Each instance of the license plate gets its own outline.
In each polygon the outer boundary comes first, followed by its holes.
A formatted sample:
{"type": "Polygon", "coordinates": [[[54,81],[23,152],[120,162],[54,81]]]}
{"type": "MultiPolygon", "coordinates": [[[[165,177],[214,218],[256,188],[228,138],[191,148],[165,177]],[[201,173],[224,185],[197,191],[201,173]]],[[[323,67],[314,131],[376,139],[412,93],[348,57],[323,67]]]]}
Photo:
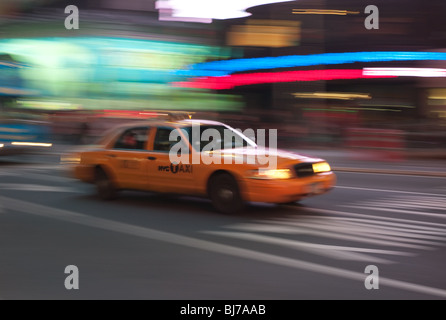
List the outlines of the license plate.
{"type": "Polygon", "coordinates": [[[321,183],[313,183],[308,186],[309,192],[309,193],[314,194],[316,194],[323,193],[324,189],[323,184],[321,183]]]}

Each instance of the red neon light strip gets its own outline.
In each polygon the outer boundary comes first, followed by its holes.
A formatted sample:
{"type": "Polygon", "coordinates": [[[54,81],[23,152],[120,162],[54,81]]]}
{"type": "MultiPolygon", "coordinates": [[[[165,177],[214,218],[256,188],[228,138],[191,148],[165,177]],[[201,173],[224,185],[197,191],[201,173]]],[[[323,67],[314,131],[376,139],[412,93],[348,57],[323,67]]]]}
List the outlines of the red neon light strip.
{"type": "Polygon", "coordinates": [[[217,77],[202,77],[189,81],[172,83],[172,86],[189,88],[210,89],[216,90],[231,89],[237,86],[285,82],[308,81],[336,80],[343,79],[358,79],[381,78],[394,78],[397,76],[364,75],[362,69],[332,69],[328,70],[289,71],[283,72],[257,73],[243,74],[239,74],[217,77]]]}

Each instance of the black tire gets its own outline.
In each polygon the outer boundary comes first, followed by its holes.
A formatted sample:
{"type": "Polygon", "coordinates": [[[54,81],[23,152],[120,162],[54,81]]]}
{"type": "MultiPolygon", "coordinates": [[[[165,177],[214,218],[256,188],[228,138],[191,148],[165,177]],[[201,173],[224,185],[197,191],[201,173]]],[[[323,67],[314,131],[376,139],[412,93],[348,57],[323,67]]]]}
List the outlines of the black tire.
{"type": "Polygon", "coordinates": [[[113,200],[117,198],[117,191],[112,181],[107,174],[102,168],[97,168],[96,171],[95,179],[96,191],[99,198],[103,200],[113,200]]]}
{"type": "Polygon", "coordinates": [[[221,213],[228,214],[233,214],[239,212],[243,207],[244,203],[240,193],[240,189],[236,180],[232,175],[224,173],[216,175],[212,177],[209,183],[209,196],[213,205],[215,209],[221,213]]]}

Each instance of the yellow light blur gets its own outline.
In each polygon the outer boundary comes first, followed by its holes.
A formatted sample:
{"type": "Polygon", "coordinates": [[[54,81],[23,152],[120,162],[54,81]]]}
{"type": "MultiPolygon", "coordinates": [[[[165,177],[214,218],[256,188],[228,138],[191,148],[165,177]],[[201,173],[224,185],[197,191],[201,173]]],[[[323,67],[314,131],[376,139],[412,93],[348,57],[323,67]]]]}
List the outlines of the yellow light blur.
{"type": "Polygon", "coordinates": [[[28,130],[24,129],[20,129],[4,127],[0,127],[0,131],[3,132],[12,132],[17,133],[28,132],[28,130]]]}
{"type": "Polygon", "coordinates": [[[428,99],[437,100],[446,100],[446,95],[444,96],[429,96],[428,99]]]}
{"type": "Polygon", "coordinates": [[[355,14],[359,14],[359,12],[357,11],[337,10],[331,10],[311,9],[293,9],[293,14],[313,14],[332,15],[342,15],[355,14]]]}
{"type": "Polygon", "coordinates": [[[64,164],[79,164],[81,162],[81,158],[80,155],[76,154],[78,155],[65,155],[61,156],[61,163],[64,164]]]}
{"type": "Polygon", "coordinates": [[[428,90],[428,99],[433,100],[446,100],[446,89],[444,88],[434,88],[436,89],[432,89],[428,90]]]}
{"type": "Polygon", "coordinates": [[[269,21],[265,20],[254,20],[248,20],[245,25],[237,25],[231,26],[230,30],[227,33],[227,44],[231,46],[249,46],[272,47],[281,47],[294,46],[298,44],[300,40],[300,29],[301,21],[279,21],[273,20],[269,21]]]}
{"type": "Polygon", "coordinates": [[[277,180],[288,179],[292,178],[292,174],[290,169],[260,169],[257,171],[258,170],[251,171],[251,173],[250,178],[259,179],[277,180]]]}
{"type": "Polygon", "coordinates": [[[312,93],[293,93],[293,96],[297,98],[303,98],[324,99],[348,100],[359,99],[371,99],[371,95],[367,93],[335,93],[316,92],[312,93]]]}
{"type": "Polygon", "coordinates": [[[43,143],[25,142],[12,142],[11,145],[20,146],[28,146],[45,147],[52,147],[52,144],[50,143],[43,143]]]}
{"type": "Polygon", "coordinates": [[[314,173],[318,173],[327,172],[331,171],[331,169],[330,165],[326,162],[321,162],[319,163],[315,163],[312,165],[314,173]]]}
{"type": "Polygon", "coordinates": [[[0,148],[3,148],[4,146],[4,144],[0,144],[0,148]]]}

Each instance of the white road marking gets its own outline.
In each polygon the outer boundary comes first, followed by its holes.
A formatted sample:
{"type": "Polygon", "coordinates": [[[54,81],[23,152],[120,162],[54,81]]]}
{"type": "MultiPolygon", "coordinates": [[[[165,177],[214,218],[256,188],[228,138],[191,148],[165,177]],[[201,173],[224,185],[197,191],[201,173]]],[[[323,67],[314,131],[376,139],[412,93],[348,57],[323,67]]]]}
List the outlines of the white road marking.
{"type": "Polygon", "coordinates": [[[23,170],[29,171],[33,171],[60,170],[67,170],[68,168],[67,166],[55,163],[56,164],[31,164],[25,163],[27,164],[6,165],[0,167],[1,170],[6,170],[10,171],[12,170],[20,172],[25,171],[23,170]]]}
{"type": "Polygon", "coordinates": [[[75,193],[82,192],[79,190],[73,189],[73,188],[57,186],[52,186],[33,184],[24,184],[4,183],[0,183],[0,189],[7,190],[27,191],[40,192],[56,192],[75,193]]]}
{"type": "Polygon", "coordinates": [[[383,216],[379,216],[367,214],[356,213],[334,210],[318,208],[307,208],[304,210],[308,211],[321,214],[338,215],[348,216],[358,218],[358,217],[362,217],[374,219],[378,219],[386,221],[391,221],[404,222],[402,223],[409,222],[413,222],[417,224],[430,226],[434,226],[445,227],[445,224],[418,220],[410,220],[383,216]]]}
{"type": "MultiPolygon", "coordinates": [[[[373,175],[383,175],[387,176],[392,175],[396,175],[399,177],[424,178],[445,179],[445,178],[446,177],[442,176],[429,175],[430,171],[427,171],[428,175],[418,174],[413,174],[393,173],[373,172],[361,172],[347,171],[343,171],[339,170],[338,173],[346,174],[373,175]]],[[[368,168],[357,168],[361,170],[368,168]]],[[[446,171],[443,168],[442,172],[446,171]]],[[[332,170],[335,171],[337,170],[332,170]]]]}
{"type": "Polygon", "coordinates": [[[372,188],[355,187],[349,186],[335,186],[335,188],[346,189],[360,190],[367,191],[379,192],[390,193],[412,194],[417,195],[421,195],[438,196],[442,197],[446,196],[444,194],[424,193],[399,190],[380,189],[372,188]]]}
{"type": "MultiPolygon", "coordinates": [[[[6,197],[0,196],[0,201],[9,208],[33,215],[54,219],[86,226],[120,233],[152,240],[160,241],[221,254],[273,264],[318,273],[345,278],[363,283],[365,273],[346,270],[314,263],[254,251],[217,243],[179,235],[147,228],[85,215],[66,210],[58,209],[6,197]]],[[[381,276],[380,281],[381,287],[389,287],[444,298],[446,298],[446,290],[387,278],[381,276]]]]}
{"type": "Polygon", "coordinates": [[[66,182],[73,181],[76,180],[72,178],[67,176],[61,176],[57,175],[57,176],[49,174],[29,173],[27,173],[23,175],[23,178],[30,178],[40,180],[45,180],[55,182],[66,182]]]}
{"type": "Polygon", "coordinates": [[[59,175],[55,175],[52,173],[43,174],[39,173],[33,173],[26,171],[20,173],[14,172],[1,172],[0,170],[0,176],[10,176],[17,177],[25,179],[42,180],[65,183],[66,182],[75,181],[75,179],[68,176],[59,175]]]}
{"type": "Polygon", "coordinates": [[[5,172],[0,171],[0,176],[18,176],[21,174],[11,172],[3,171],[5,172]]]}
{"type": "MultiPolygon", "coordinates": [[[[325,220],[335,220],[342,221],[343,224],[352,223],[358,223],[362,225],[366,223],[373,228],[375,224],[376,225],[381,228],[394,230],[394,227],[400,227],[395,230],[407,230],[411,232],[416,233],[440,235],[446,235],[446,225],[440,224],[434,224],[444,226],[444,228],[423,226],[418,224],[419,221],[413,220],[394,219],[397,221],[406,221],[409,223],[401,223],[395,222],[383,221],[377,220],[384,218],[377,215],[376,220],[370,219],[366,219],[367,215],[364,215],[365,218],[349,218],[345,217],[325,216],[324,217],[325,220]],[[411,223],[417,223],[415,224],[409,224],[411,223]]],[[[301,215],[300,218],[303,219],[307,219],[314,218],[314,216],[301,215]]],[[[288,219],[282,219],[278,218],[278,220],[283,221],[291,221],[288,219]]],[[[318,210],[309,208],[306,210],[318,210]]],[[[383,217],[387,219],[390,218],[383,217]]]]}
{"type": "MultiPolygon", "coordinates": [[[[446,207],[446,200],[443,204],[439,203],[439,204],[433,202],[431,203],[427,203],[407,201],[404,203],[402,203],[398,201],[388,201],[384,200],[378,205],[381,206],[388,206],[402,208],[416,208],[439,210],[444,210],[446,207]]],[[[364,202],[364,206],[368,204],[372,206],[377,206],[377,204],[373,202],[364,202]]]]}
{"type": "MultiPolygon", "coordinates": [[[[443,236],[446,234],[446,230],[436,231],[417,230],[411,228],[415,228],[415,226],[412,226],[406,229],[404,228],[393,227],[383,226],[382,225],[378,226],[374,226],[374,223],[370,222],[369,221],[369,226],[372,227],[378,227],[383,230],[401,231],[405,232],[409,232],[415,234],[439,235],[443,236]]],[[[343,224],[346,225],[359,226],[363,226],[363,223],[357,222],[347,221],[343,221],[343,224]]],[[[436,237],[434,238],[429,238],[432,239],[437,239],[439,240],[446,239],[445,237],[436,237]]],[[[416,236],[419,237],[423,237],[421,236],[416,236]]]]}
{"type": "MultiPolygon", "coordinates": [[[[405,243],[408,242],[396,237],[385,237],[383,236],[379,237],[367,234],[367,236],[361,233],[354,232],[353,228],[349,231],[345,232],[341,232],[341,230],[332,229],[329,227],[322,228],[318,228],[310,224],[303,225],[299,223],[295,223],[296,227],[295,232],[297,234],[305,234],[318,236],[327,238],[343,240],[347,240],[371,244],[404,248],[419,249],[429,250],[431,248],[425,245],[430,245],[435,244],[430,242],[426,243],[426,241],[417,241],[418,244],[405,243]]],[[[289,222],[281,222],[288,225],[291,223],[289,222]]]]}
{"type": "MultiPolygon", "coordinates": [[[[337,222],[324,219],[314,218],[310,220],[288,221],[276,220],[278,221],[267,221],[268,225],[258,224],[239,224],[228,226],[228,228],[246,231],[264,232],[286,234],[298,234],[323,235],[327,237],[333,236],[338,238],[342,235],[348,234],[353,235],[357,234],[361,236],[361,241],[366,242],[371,239],[383,239],[395,241],[393,245],[402,242],[409,242],[422,244],[435,245],[436,242],[427,241],[417,239],[445,240],[446,238],[433,235],[426,235],[414,233],[412,229],[406,229],[407,232],[400,232],[405,231],[400,228],[394,228],[391,230],[382,229],[381,226],[373,226],[363,223],[357,223],[353,225],[343,222],[337,222]],[[280,225],[269,225],[275,223],[280,225]],[[319,231],[329,231],[323,233],[319,231]],[[409,238],[418,238],[416,239],[408,239],[409,238]]],[[[445,229],[443,235],[446,233],[445,229]]]]}
{"type": "Polygon", "coordinates": [[[442,219],[446,219],[446,198],[444,194],[442,197],[421,195],[401,195],[399,196],[382,198],[378,199],[354,202],[351,204],[341,206],[344,207],[359,209],[364,209],[368,210],[401,213],[413,215],[432,217],[442,219]],[[435,210],[428,212],[424,210],[435,210]]]}
{"type": "Polygon", "coordinates": [[[414,256],[414,254],[403,252],[352,247],[336,246],[310,243],[306,242],[284,239],[267,236],[259,235],[251,233],[239,232],[213,231],[205,231],[202,233],[217,235],[221,236],[253,241],[271,244],[294,248],[319,255],[341,260],[372,261],[379,263],[388,264],[393,263],[392,261],[379,258],[369,255],[355,253],[358,252],[384,254],[392,254],[404,256],[414,256]]]}
{"type": "Polygon", "coordinates": [[[424,216],[429,217],[433,217],[437,218],[446,219],[446,214],[438,214],[426,212],[419,212],[408,210],[404,210],[388,208],[375,207],[360,205],[343,205],[343,207],[353,208],[358,209],[367,209],[371,210],[388,212],[403,213],[407,214],[424,216]]]}
{"type": "Polygon", "coordinates": [[[357,224],[353,226],[344,224],[332,224],[316,220],[307,223],[299,224],[297,225],[313,229],[334,231],[338,233],[356,234],[373,238],[384,239],[396,241],[417,243],[434,245],[437,243],[429,241],[419,240],[417,239],[443,240],[446,240],[446,238],[442,237],[426,235],[422,235],[410,232],[401,232],[385,230],[381,229],[378,227],[371,227],[367,225],[363,224],[357,224]],[[410,239],[412,238],[418,238],[416,239],[410,239]]]}

